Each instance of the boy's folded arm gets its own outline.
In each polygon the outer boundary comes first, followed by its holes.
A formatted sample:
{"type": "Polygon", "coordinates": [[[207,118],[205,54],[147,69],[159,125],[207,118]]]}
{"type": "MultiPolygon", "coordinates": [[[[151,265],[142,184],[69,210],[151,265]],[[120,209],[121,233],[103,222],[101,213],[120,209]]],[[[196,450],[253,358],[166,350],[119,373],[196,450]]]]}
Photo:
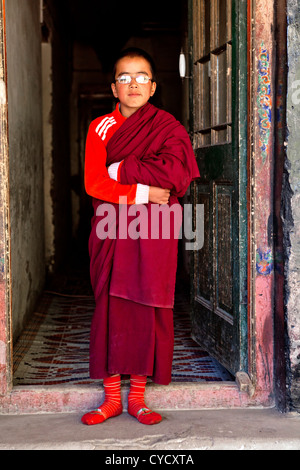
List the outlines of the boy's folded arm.
{"type": "Polygon", "coordinates": [[[88,133],[86,145],[84,178],[86,193],[95,198],[108,202],[119,203],[119,197],[127,197],[127,203],[130,204],[144,203],[148,202],[147,191],[139,185],[135,183],[131,184],[122,184],[110,177],[109,173],[106,167],[106,147],[100,143],[99,139],[95,142],[93,128],[91,128],[88,133]]]}
{"type": "Polygon", "coordinates": [[[150,186],[155,186],[171,190],[172,194],[179,196],[183,196],[186,191],[189,184],[189,176],[181,160],[178,156],[167,152],[163,152],[158,155],[151,154],[149,155],[145,155],[141,160],[134,155],[129,156],[123,161],[118,170],[118,180],[123,184],[134,184],[141,183],[150,186]]]}

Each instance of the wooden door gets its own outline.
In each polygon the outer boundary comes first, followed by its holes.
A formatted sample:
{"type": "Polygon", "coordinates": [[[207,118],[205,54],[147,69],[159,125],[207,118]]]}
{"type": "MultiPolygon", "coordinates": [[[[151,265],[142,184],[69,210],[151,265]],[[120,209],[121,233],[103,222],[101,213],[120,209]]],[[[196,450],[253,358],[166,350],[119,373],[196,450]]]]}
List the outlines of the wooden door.
{"type": "Polygon", "coordinates": [[[193,203],[204,205],[204,246],[193,253],[192,317],[193,337],[199,344],[234,374],[240,370],[247,370],[247,197],[247,77],[246,22],[247,2],[230,0],[190,0],[189,11],[192,78],[191,83],[191,124],[194,147],[202,179],[193,188],[193,203]]]}

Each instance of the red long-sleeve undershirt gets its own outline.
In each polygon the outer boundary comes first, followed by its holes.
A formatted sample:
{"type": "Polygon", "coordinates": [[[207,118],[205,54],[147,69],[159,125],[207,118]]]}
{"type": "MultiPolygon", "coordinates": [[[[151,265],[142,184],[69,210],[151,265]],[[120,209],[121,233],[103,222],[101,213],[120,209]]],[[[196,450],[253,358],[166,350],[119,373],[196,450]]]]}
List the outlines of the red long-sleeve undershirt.
{"type": "Polygon", "coordinates": [[[96,119],[90,124],[86,142],[85,157],[85,169],[84,176],[86,192],[93,197],[108,202],[119,203],[119,197],[127,197],[127,204],[145,203],[148,202],[148,193],[149,189],[145,185],[137,184],[122,184],[110,177],[106,164],[107,154],[106,149],[108,141],[112,136],[124,122],[126,118],[122,116],[119,110],[119,106],[117,106],[114,112],[96,119]]]}

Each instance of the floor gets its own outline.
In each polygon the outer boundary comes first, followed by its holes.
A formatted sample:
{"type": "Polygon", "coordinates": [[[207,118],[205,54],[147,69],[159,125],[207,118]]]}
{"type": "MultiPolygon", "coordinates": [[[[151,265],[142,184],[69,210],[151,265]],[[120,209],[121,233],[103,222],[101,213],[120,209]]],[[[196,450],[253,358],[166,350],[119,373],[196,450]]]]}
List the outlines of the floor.
{"type": "MultiPolygon", "coordinates": [[[[131,468],[145,468],[143,462],[149,460],[148,464],[189,464],[194,463],[198,469],[203,466],[203,454],[198,450],[300,450],[300,415],[280,413],[273,409],[202,409],[200,410],[162,411],[163,419],[158,426],[144,426],[126,412],[98,426],[83,426],[80,420],[83,413],[51,414],[1,415],[0,420],[0,450],[102,450],[97,455],[95,464],[101,468],[110,463],[112,458],[118,458],[117,463],[129,464],[131,468]],[[135,466],[130,458],[141,459],[135,466]]],[[[258,457],[254,452],[251,464],[255,466],[254,460],[258,457]]],[[[247,453],[246,458],[250,465],[251,454],[247,453]]],[[[225,455],[220,454],[220,464],[225,455]]],[[[90,453],[89,460],[95,461],[90,453]]],[[[47,461],[51,455],[47,453],[47,461]]]]}
{"type": "MultiPolygon", "coordinates": [[[[63,272],[57,275],[54,281],[44,293],[29,323],[14,347],[14,385],[54,385],[70,383],[77,384],[89,384],[95,382],[89,378],[89,329],[94,307],[94,300],[87,276],[83,276],[72,268],[69,272],[63,272]]],[[[190,333],[190,323],[188,302],[182,295],[177,294],[174,311],[175,341],[172,374],[172,382],[194,382],[225,381],[232,380],[232,376],[215,360],[199,347],[197,343],[192,340],[190,333]]]]}

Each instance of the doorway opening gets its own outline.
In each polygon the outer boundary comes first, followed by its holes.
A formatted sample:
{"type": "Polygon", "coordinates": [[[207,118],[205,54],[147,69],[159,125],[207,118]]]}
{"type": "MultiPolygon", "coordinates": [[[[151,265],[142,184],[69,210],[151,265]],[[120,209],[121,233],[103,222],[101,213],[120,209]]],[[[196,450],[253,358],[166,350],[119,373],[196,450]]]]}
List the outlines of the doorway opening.
{"type": "MultiPolygon", "coordinates": [[[[127,4],[118,5],[118,11],[114,12],[115,6],[99,0],[88,0],[83,10],[81,0],[68,0],[64,6],[56,7],[52,0],[43,0],[40,10],[40,26],[42,33],[43,122],[44,126],[44,215],[46,275],[43,291],[30,318],[26,317],[15,331],[14,346],[14,385],[26,385],[91,384],[96,381],[89,380],[89,329],[94,307],[94,300],[89,279],[88,239],[92,212],[91,200],[84,191],[83,180],[85,138],[91,120],[112,110],[115,104],[110,91],[111,73],[114,57],[124,47],[137,46],[146,50],[153,56],[157,66],[159,81],[154,104],[170,112],[188,128],[189,124],[189,83],[180,79],[178,71],[178,58],[182,47],[187,48],[188,24],[187,2],[181,0],[160,2],[155,0],[149,5],[139,4],[138,12],[133,13],[127,4]]],[[[174,311],[175,343],[172,382],[193,382],[230,381],[235,380],[224,367],[200,347],[191,337],[190,312],[190,262],[189,255],[182,242],[179,246],[176,299],[174,311]]],[[[189,202],[189,194],[183,202],[189,202]]]]}

